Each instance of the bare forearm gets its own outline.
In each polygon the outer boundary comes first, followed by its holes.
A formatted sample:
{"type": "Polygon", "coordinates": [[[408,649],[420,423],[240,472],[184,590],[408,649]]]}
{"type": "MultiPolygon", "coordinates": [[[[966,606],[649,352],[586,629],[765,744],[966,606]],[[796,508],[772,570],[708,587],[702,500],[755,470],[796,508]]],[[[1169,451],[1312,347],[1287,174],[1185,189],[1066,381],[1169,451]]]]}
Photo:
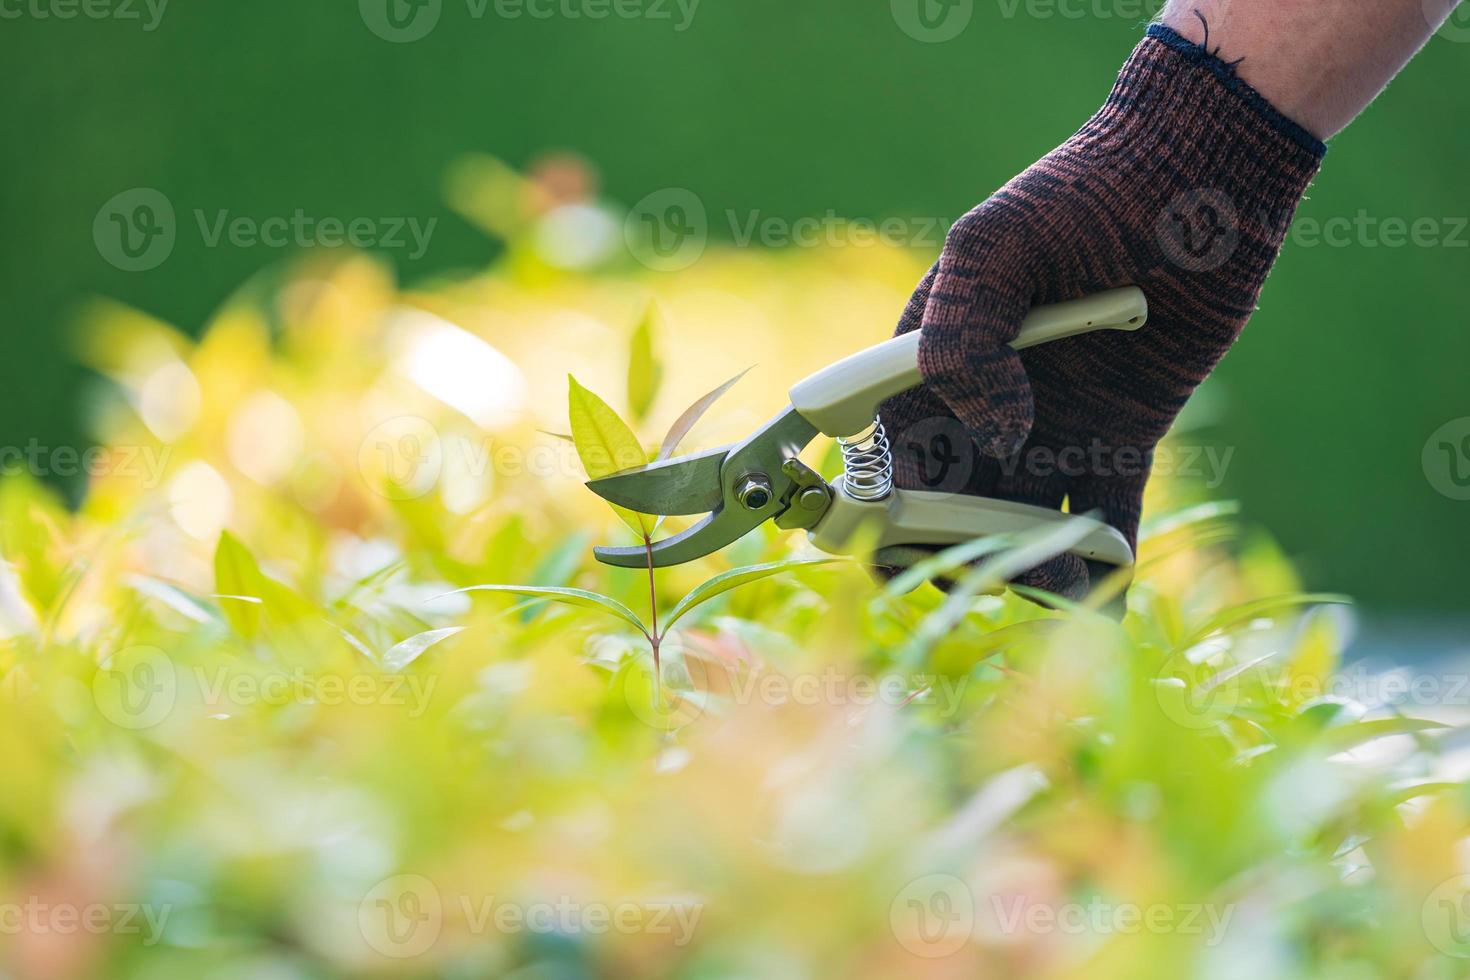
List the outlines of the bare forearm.
{"type": "Polygon", "coordinates": [[[1192,42],[1204,43],[1207,22],[1210,48],[1227,61],[1240,60],[1238,75],[1259,91],[1281,111],[1324,140],[1343,129],[1376,96],[1425,43],[1453,9],[1458,0],[1170,0],[1160,19],[1192,42]]]}

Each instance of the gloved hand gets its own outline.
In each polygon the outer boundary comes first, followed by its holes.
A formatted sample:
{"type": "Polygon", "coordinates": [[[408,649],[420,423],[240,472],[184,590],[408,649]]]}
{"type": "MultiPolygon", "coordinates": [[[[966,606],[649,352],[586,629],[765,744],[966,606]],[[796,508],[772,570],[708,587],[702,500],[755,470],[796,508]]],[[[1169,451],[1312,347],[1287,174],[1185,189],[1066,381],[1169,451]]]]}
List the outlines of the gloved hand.
{"type": "MultiPolygon", "coordinates": [[[[1097,512],[1136,546],[1142,496],[1154,449],[1187,400],[1236,339],[1251,313],[1297,207],[1326,150],[1321,142],[1275,110],[1222,60],[1167,28],[1155,24],[1127,61],[1106,104],[1079,132],[954,224],[938,262],[919,286],[900,320],[898,334],[922,328],[918,360],[925,385],[889,400],[880,412],[894,449],[896,483],[903,488],[984,495],[1084,513],[1097,512]],[[1029,309],[1127,285],[1139,285],[1150,303],[1149,323],[1137,332],[1101,331],[1016,352],[1009,347],[1029,309]]],[[[1066,554],[1024,575],[1020,582],[1075,597],[1088,590],[1088,571],[1081,559],[1066,554]]]]}

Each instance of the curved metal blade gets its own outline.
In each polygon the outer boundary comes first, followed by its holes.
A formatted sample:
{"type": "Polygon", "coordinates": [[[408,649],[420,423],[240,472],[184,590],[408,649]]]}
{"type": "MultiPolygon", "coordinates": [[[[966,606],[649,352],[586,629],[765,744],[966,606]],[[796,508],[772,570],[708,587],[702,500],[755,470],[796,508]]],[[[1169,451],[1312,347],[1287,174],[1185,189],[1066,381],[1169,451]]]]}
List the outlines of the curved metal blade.
{"type": "Polygon", "coordinates": [[[701,453],[678,457],[619,472],[587,483],[588,488],[610,502],[641,514],[660,515],[688,515],[711,512],[722,504],[721,467],[730,447],[724,446],[701,453]]]}
{"type": "MultiPolygon", "coordinates": [[[[713,553],[740,538],[769,516],[764,512],[750,512],[737,507],[721,509],[676,535],[654,543],[651,548],[651,564],[655,567],[665,567],[685,563],[713,553]]],[[[650,563],[650,551],[640,546],[627,547],[594,547],[595,557],[603,563],[626,568],[646,568],[650,563]]],[[[772,510],[779,506],[774,502],[765,510],[772,510]]]]}
{"type": "Polygon", "coordinates": [[[818,432],[790,405],[742,444],[615,474],[587,484],[597,493],[612,502],[645,513],[680,514],[710,510],[706,518],[679,534],[653,544],[650,551],[641,547],[595,548],[596,557],[604,563],[629,568],[646,567],[651,560],[655,567],[681,564],[716,552],[767,520],[774,519],[786,511],[797,485],[792,475],[801,471],[784,467],[818,432]],[[740,481],[757,476],[767,479],[770,489],[764,504],[752,509],[739,499],[740,481]]]}

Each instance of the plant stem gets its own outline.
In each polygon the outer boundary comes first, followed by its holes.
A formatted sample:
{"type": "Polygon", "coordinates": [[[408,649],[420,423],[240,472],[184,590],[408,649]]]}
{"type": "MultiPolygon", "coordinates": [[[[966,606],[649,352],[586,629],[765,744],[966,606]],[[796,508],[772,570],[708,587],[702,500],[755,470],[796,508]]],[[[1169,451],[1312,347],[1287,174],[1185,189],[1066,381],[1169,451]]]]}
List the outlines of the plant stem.
{"type": "Polygon", "coordinates": [[[650,613],[651,627],[649,633],[649,637],[655,665],[655,675],[656,685],[661,683],[660,650],[661,637],[658,626],[657,606],[654,569],[651,536],[644,534],[644,542],[647,559],[650,605],[650,613]]]}

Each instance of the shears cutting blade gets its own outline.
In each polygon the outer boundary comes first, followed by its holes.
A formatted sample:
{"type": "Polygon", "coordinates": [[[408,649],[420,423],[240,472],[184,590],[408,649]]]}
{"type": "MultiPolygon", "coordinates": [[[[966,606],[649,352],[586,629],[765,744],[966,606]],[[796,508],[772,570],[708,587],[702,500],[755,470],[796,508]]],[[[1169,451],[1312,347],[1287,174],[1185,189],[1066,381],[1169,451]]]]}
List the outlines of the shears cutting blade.
{"type": "Polygon", "coordinates": [[[807,486],[825,483],[796,458],[819,432],[795,408],[789,407],[745,441],[735,445],[626,470],[588,483],[589,488],[613,503],[644,514],[680,515],[710,511],[704,519],[678,534],[654,543],[651,547],[598,547],[594,553],[600,561],[622,567],[665,566],[683,563],[713,553],[745,535],[766,520],[777,518],[787,510],[796,494],[807,486]]]}
{"type": "Polygon", "coordinates": [[[588,486],[607,501],[640,513],[667,516],[691,515],[715,510],[722,502],[719,479],[721,466],[732,447],[724,446],[704,452],[667,459],[623,471],[589,482],[588,486]]]}
{"type": "MultiPolygon", "coordinates": [[[[1132,548],[1118,531],[1096,520],[1011,501],[893,488],[893,460],[877,409],[884,400],[923,382],[917,365],[918,330],[856,353],[801,381],[790,390],[791,404],[743,442],[626,470],[589,482],[588,487],[608,501],[639,513],[654,515],[707,514],[690,528],[646,547],[598,547],[597,559],[620,567],[661,567],[696,560],[729,545],[769,519],[784,529],[805,528],[818,549],[849,555],[859,542],[889,553],[924,546],[944,546],[978,538],[1079,521],[1089,525],[1070,551],[1086,559],[1123,567],[1133,564],[1132,548]],[[829,483],[799,459],[800,454],[819,434],[836,438],[842,451],[845,473],[829,483]]],[[[1147,321],[1147,303],[1140,289],[1129,287],[1032,310],[1010,346],[1020,349],[1102,329],[1137,330],[1147,321]]]]}

